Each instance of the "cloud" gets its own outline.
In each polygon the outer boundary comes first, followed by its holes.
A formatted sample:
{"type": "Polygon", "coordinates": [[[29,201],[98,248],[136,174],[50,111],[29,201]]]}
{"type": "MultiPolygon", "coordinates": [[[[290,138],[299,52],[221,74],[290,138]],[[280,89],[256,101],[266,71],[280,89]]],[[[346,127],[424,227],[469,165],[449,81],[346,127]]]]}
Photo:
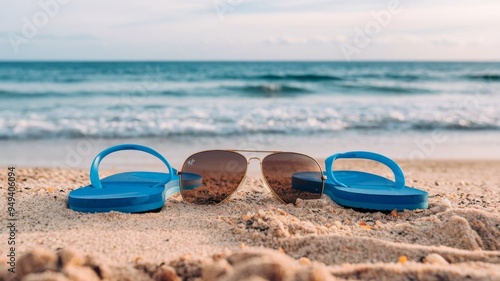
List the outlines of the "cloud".
{"type": "MultiPolygon", "coordinates": [[[[356,34],[356,28],[364,28],[367,22],[373,21],[373,14],[385,9],[389,0],[368,1],[310,0],[217,0],[233,5],[233,9],[227,10],[222,20],[213,6],[214,1],[151,0],[147,4],[138,0],[122,0],[119,5],[110,0],[72,1],[61,7],[61,12],[28,43],[21,46],[19,57],[46,59],[46,54],[50,54],[51,60],[63,54],[74,59],[92,58],[169,59],[262,59],[268,57],[293,60],[302,59],[343,59],[338,50],[338,44],[352,41],[356,34]]],[[[403,8],[401,12],[393,16],[391,20],[361,53],[358,59],[386,59],[391,56],[411,60],[440,55],[454,58],[458,60],[480,58],[500,59],[500,53],[491,46],[499,47],[500,41],[498,35],[500,2],[492,0],[480,0],[473,2],[462,0],[446,0],[435,2],[430,0],[414,1],[400,0],[403,8]]],[[[0,11],[0,44],[7,52],[0,53],[0,59],[10,58],[12,54],[7,37],[8,32],[21,32],[23,16],[29,18],[40,9],[38,2],[1,0],[6,8],[0,11]]]]}
{"type": "Polygon", "coordinates": [[[272,37],[261,41],[262,43],[270,45],[313,45],[330,44],[334,44],[346,41],[346,37],[342,35],[335,37],[336,38],[320,35],[316,35],[309,37],[286,37],[288,36],[272,37]]]}
{"type": "Polygon", "coordinates": [[[457,46],[462,44],[462,41],[456,38],[450,37],[440,37],[442,38],[433,39],[431,42],[433,45],[445,47],[457,46]]]}
{"type": "Polygon", "coordinates": [[[452,36],[442,35],[422,35],[400,34],[392,34],[378,37],[373,39],[373,43],[383,45],[433,45],[439,47],[446,47],[469,46],[476,46],[488,45],[488,40],[482,37],[466,39],[452,36]]]}
{"type": "Polygon", "coordinates": [[[272,45],[294,45],[303,44],[307,43],[308,40],[304,38],[288,37],[279,37],[277,38],[270,38],[264,41],[264,43],[272,45]]]}

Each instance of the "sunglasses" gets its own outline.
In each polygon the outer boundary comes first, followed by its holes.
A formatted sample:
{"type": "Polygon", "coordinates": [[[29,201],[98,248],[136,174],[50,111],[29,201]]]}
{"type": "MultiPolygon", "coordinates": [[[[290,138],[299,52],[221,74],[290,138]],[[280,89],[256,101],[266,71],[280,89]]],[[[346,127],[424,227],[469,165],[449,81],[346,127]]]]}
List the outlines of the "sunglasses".
{"type": "Polygon", "coordinates": [[[321,199],[326,178],[318,162],[310,156],[292,152],[249,150],[210,150],[196,153],[187,158],[178,174],[180,175],[180,193],[185,201],[196,204],[218,204],[229,198],[239,187],[244,181],[250,160],[256,159],[260,161],[262,174],[266,183],[276,197],[283,203],[295,203],[297,199],[321,199]],[[255,157],[247,158],[238,152],[269,153],[262,159],[255,157]],[[314,182],[322,184],[310,184],[313,178],[314,182]]]}

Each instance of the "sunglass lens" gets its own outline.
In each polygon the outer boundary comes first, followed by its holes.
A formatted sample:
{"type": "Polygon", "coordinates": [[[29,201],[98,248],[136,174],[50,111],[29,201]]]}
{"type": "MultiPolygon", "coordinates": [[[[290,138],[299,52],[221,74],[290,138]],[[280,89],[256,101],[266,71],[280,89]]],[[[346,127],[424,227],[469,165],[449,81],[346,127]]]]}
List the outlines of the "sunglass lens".
{"type": "Polygon", "coordinates": [[[262,161],[262,171],[269,186],[285,203],[295,203],[298,198],[305,199],[320,199],[323,191],[322,170],[318,163],[312,158],[305,155],[294,153],[276,153],[268,156],[262,161]],[[315,184],[310,184],[310,182],[315,182],[315,184]],[[307,178],[307,180],[302,179],[307,178]]]}
{"type": "Polygon", "coordinates": [[[235,152],[219,150],[201,152],[193,155],[188,158],[183,165],[180,179],[181,183],[180,188],[183,199],[188,202],[198,204],[217,204],[221,202],[231,195],[238,187],[245,175],[247,167],[247,162],[245,157],[235,152]]]}

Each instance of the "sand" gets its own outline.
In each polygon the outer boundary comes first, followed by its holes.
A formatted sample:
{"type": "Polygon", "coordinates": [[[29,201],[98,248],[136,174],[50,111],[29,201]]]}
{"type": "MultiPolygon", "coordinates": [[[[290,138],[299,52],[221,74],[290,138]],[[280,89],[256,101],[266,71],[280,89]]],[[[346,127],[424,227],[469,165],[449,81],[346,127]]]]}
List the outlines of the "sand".
{"type": "MultiPolygon", "coordinates": [[[[101,214],[83,214],[67,209],[67,194],[73,189],[88,184],[88,171],[18,167],[16,202],[18,213],[16,244],[16,275],[7,271],[7,229],[2,227],[0,262],[0,280],[346,280],[500,280],[500,161],[449,161],[427,160],[410,162],[399,161],[407,176],[407,184],[429,191],[429,209],[423,210],[383,213],[379,212],[362,212],[344,208],[334,203],[325,194],[320,200],[300,200],[294,205],[280,203],[265,186],[261,176],[252,177],[228,200],[217,206],[201,206],[183,202],[179,195],[169,198],[161,212],[141,214],[126,214],[114,212],[101,214]]],[[[346,161],[338,167],[368,170],[390,176],[390,170],[369,162],[346,161]]],[[[6,226],[7,167],[0,170],[1,218],[6,226]]],[[[103,176],[117,171],[103,171],[103,176]]]]}

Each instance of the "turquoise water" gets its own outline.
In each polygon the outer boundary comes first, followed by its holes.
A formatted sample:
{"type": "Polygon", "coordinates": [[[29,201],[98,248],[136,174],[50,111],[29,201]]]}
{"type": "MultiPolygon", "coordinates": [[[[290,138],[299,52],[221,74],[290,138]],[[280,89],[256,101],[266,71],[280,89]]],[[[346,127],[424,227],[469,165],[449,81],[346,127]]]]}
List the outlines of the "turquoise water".
{"type": "Polygon", "coordinates": [[[74,139],[93,138],[106,139],[192,137],[242,137],[246,136],[279,137],[315,136],[326,138],[345,132],[364,134],[424,133],[435,130],[459,132],[500,132],[500,63],[351,62],[92,62],[1,62],[0,67],[0,140],[74,139]]]}

